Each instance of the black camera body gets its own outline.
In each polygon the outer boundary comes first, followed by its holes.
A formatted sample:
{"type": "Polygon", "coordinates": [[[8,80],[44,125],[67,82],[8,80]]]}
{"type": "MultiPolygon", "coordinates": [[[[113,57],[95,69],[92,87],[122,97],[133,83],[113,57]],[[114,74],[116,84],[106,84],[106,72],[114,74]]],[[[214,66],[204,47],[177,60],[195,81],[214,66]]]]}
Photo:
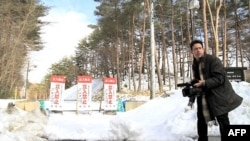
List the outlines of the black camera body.
{"type": "Polygon", "coordinates": [[[181,83],[177,84],[177,87],[185,87],[182,89],[182,93],[184,97],[188,97],[189,99],[188,106],[193,107],[193,103],[194,103],[196,97],[200,95],[201,95],[202,91],[202,88],[193,87],[194,84],[200,81],[195,79],[190,82],[185,83],[181,83]]]}
{"type": "Polygon", "coordinates": [[[202,88],[199,88],[193,87],[194,84],[200,81],[196,79],[192,80],[191,82],[181,83],[177,84],[177,87],[185,87],[182,89],[182,93],[184,97],[190,97],[195,96],[200,94],[202,90],[200,89],[202,88]]]}
{"type": "Polygon", "coordinates": [[[182,93],[184,97],[191,97],[199,95],[201,92],[202,91],[201,88],[195,88],[191,86],[186,86],[186,87],[182,89],[182,93]]]}
{"type": "Polygon", "coordinates": [[[195,79],[195,80],[190,81],[192,82],[182,83],[177,84],[177,87],[185,87],[182,89],[182,93],[184,97],[194,97],[198,95],[200,95],[200,94],[202,91],[202,89],[200,88],[193,87],[194,84],[198,82],[198,80],[195,79]]]}

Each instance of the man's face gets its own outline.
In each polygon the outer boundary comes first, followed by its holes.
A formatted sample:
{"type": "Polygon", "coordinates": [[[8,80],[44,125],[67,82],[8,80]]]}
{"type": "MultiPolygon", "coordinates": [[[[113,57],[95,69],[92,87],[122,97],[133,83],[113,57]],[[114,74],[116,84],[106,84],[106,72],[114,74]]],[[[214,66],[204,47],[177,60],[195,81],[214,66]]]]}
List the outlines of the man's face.
{"type": "Polygon", "coordinates": [[[196,59],[198,60],[199,58],[203,57],[204,53],[204,49],[203,49],[201,44],[199,43],[195,43],[197,44],[194,44],[191,51],[193,55],[195,58],[196,59]]]}

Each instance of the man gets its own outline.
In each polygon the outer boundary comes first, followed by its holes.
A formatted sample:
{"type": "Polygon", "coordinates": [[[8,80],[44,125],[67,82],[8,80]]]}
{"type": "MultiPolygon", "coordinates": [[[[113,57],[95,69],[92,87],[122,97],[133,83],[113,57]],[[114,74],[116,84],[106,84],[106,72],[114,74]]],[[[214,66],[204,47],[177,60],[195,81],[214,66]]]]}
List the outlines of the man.
{"type": "Polygon", "coordinates": [[[225,128],[230,124],[229,120],[228,113],[237,107],[242,103],[243,98],[236,94],[232,87],[232,86],[227,77],[223,66],[219,58],[205,53],[202,41],[198,40],[195,40],[191,42],[190,46],[194,59],[192,68],[193,72],[194,79],[198,79],[198,82],[194,84],[194,87],[199,87],[202,89],[202,93],[197,97],[197,115],[198,119],[197,123],[198,137],[199,135],[198,141],[208,141],[207,130],[207,125],[209,125],[210,121],[218,121],[221,137],[221,141],[225,141],[224,137],[228,135],[225,132],[225,128]]]}

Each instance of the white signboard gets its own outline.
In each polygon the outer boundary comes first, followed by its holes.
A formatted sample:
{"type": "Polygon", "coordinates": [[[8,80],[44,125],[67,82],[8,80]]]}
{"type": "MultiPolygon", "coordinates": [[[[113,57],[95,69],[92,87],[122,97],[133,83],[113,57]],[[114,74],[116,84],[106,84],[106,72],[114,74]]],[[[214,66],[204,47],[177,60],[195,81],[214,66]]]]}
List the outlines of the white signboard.
{"type": "Polygon", "coordinates": [[[65,89],[65,77],[63,76],[56,75],[52,75],[51,77],[50,96],[50,105],[49,110],[51,110],[62,111],[63,109],[63,97],[62,95],[65,89]]]}
{"type": "Polygon", "coordinates": [[[91,109],[92,95],[92,77],[90,76],[78,76],[77,93],[77,106],[78,110],[93,110],[91,109]]]}
{"type": "Polygon", "coordinates": [[[105,103],[104,108],[104,110],[116,110],[117,108],[116,96],[117,84],[116,78],[104,78],[104,105],[105,103]]]}

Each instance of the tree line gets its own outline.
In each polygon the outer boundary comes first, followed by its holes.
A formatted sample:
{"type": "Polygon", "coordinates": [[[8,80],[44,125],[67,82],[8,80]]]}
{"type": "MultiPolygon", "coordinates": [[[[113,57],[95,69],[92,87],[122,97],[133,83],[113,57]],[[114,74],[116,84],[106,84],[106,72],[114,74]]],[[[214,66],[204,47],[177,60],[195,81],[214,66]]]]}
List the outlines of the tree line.
{"type": "MultiPolygon", "coordinates": [[[[203,39],[206,52],[213,54],[222,60],[224,67],[228,67],[232,66],[239,67],[249,67],[250,55],[249,41],[250,37],[249,32],[249,25],[250,2],[247,0],[199,0],[199,7],[191,7],[191,4],[198,1],[184,0],[155,0],[154,5],[155,51],[155,71],[157,75],[157,83],[159,86],[159,92],[163,92],[163,86],[168,85],[170,90],[172,82],[176,85],[179,77],[187,78],[192,77],[191,64],[193,58],[190,52],[189,42],[194,39],[203,39]]],[[[129,79],[129,88],[135,91],[141,91],[142,75],[145,74],[150,78],[150,33],[150,0],[94,0],[100,4],[96,7],[95,14],[98,20],[97,25],[88,25],[95,30],[92,34],[86,38],[82,39],[78,45],[74,56],[68,60],[63,59],[62,62],[52,65],[52,72],[60,73],[66,75],[69,80],[66,87],[69,87],[76,83],[74,77],[78,75],[92,75],[95,77],[116,77],[118,80],[118,91],[121,91],[121,83],[125,76],[129,79]],[[75,68],[64,68],[62,64],[67,62],[71,62],[75,68]],[[64,72],[57,69],[62,67],[66,70],[64,72]],[[132,76],[136,74],[140,75],[138,79],[132,76]]],[[[150,89],[150,83],[148,88],[150,89]]]]}
{"type": "Polygon", "coordinates": [[[40,20],[40,16],[41,17],[45,16],[48,8],[40,3],[38,0],[0,0],[0,98],[7,98],[12,96],[16,88],[23,87],[24,82],[23,73],[23,69],[27,64],[28,55],[30,51],[40,51],[43,47],[42,42],[40,36],[40,29],[45,23],[40,20]]]}
{"type": "MultiPolygon", "coordinates": [[[[250,42],[249,27],[250,4],[249,0],[199,0],[199,7],[192,8],[190,4],[194,0],[154,0],[154,7],[155,49],[155,71],[157,75],[157,83],[159,86],[159,92],[163,92],[163,86],[168,85],[170,90],[173,82],[176,88],[178,77],[183,77],[183,81],[187,78],[192,77],[191,64],[193,58],[189,50],[189,43],[194,39],[200,39],[204,41],[204,45],[207,53],[210,53],[220,57],[225,67],[235,66],[238,67],[249,67],[250,55],[250,50],[249,46],[250,42]]],[[[151,0],[94,0],[99,4],[94,12],[97,18],[97,24],[88,26],[93,29],[92,34],[81,40],[76,48],[75,55],[69,58],[64,58],[51,66],[49,74],[45,75],[43,83],[48,90],[48,81],[51,74],[66,75],[66,89],[76,84],[76,76],[81,75],[91,75],[94,77],[116,77],[118,81],[118,91],[121,91],[123,78],[129,79],[129,88],[135,91],[141,91],[141,83],[143,75],[147,75],[150,80],[150,57],[151,53],[150,48],[150,21],[149,23],[151,0]],[[139,79],[134,77],[138,73],[139,79]]],[[[8,49],[12,47],[7,45],[8,49]]],[[[150,83],[147,88],[150,89],[150,83]]],[[[1,82],[0,87],[3,87],[1,82]]]]}

